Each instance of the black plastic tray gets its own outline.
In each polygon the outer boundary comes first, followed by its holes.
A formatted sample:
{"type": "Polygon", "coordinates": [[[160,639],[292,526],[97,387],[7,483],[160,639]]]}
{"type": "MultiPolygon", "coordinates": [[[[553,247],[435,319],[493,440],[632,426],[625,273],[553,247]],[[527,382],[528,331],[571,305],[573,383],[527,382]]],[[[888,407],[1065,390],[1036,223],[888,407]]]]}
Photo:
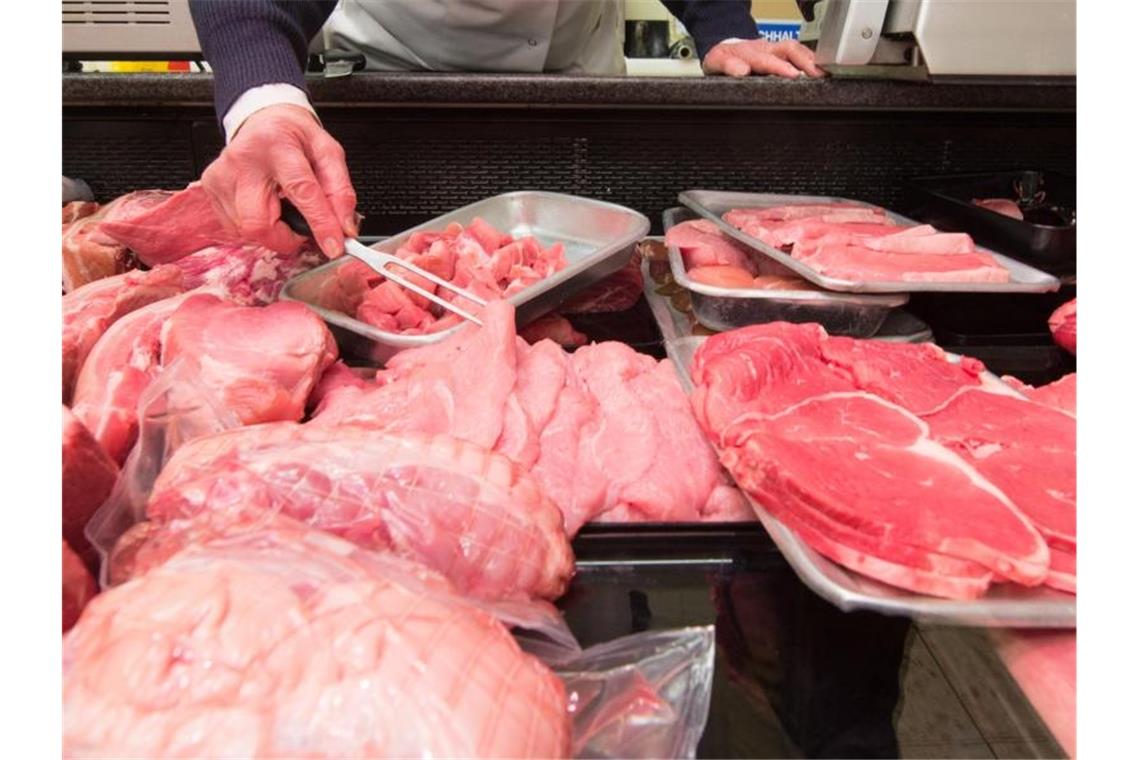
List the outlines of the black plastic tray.
{"type": "Polygon", "coordinates": [[[1076,269],[1076,223],[1066,224],[1058,217],[1055,223],[1045,223],[1032,212],[1028,220],[1018,220],[973,204],[974,199],[1002,198],[1019,200],[1013,186],[1018,181],[1028,196],[1040,191],[1044,193],[1044,204],[1076,212],[1076,183],[1074,177],[1060,173],[1026,170],[962,174],[920,177],[910,181],[911,215],[942,229],[969,233],[980,244],[1055,275],[1073,274],[1076,269]]]}

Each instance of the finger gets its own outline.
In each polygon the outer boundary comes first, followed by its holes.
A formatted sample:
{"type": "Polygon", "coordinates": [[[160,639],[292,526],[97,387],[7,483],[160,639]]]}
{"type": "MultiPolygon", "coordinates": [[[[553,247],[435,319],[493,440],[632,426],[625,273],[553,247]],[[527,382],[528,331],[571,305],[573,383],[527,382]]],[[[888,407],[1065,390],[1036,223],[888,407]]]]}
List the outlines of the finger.
{"type": "Polygon", "coordinates": [[[800,70],[795,66],[771,53],[759,51],[742,44],[737,46],[734,50],[734,54],[746,61],[749,66],[751,72],[777,75],[788,78],[798,78],[801,74],[800,70]]]}
{"type": "Polygon", "coordinates": [[[815,63],[813,51],[795,40],[787,39],[777,44],[773,52],[785,58],[810,76],[817,78],[824,76],[824,72],[815,63]]]}
{"type": "Polygon", "coordinates": [[[326,132],[322,131],[306,147],[317,178],[345,234],[356,238],[359,234],[355,212],[357,200],[346,163],[345,153],[341,145],[326,132]]]}
{"type": "Polygon", "coordinates": [[[718,68],[720,72],[730,77],[739,78],[748,76],[751,72],[751,66],[743,59],[732,53],[726,53],[722,58],[718,68]]]}
{"type": "Polygon", "coordinates": [[[234,185],[231,173],[220,163],[223,159],[218,159],[205,170],[201,178],[201,184],[212,207],[216,218],[231,235],[240,236],[238,218],[233,202],[234,194],[234,185]]]}
{"type": "Polygon", "coordinates": [[[295,249],[303,242],[302,238],[291,231],[280,219],[280,203],[272,183],[267,180],[240,182],[235,190],[234,205],[238,220],[239,233],[243,239],[276,251],[286,251],[295,249]]]}
{"type": "Polygon", "coordinates": [[[341,223],[337,218],[303,151],[292,152],[277,159],[275,178],[281,189],[282,194],[292,202],[304,216],[318,245],[328,258],[337,258],[343,253],[344,235],[341,223]]]}

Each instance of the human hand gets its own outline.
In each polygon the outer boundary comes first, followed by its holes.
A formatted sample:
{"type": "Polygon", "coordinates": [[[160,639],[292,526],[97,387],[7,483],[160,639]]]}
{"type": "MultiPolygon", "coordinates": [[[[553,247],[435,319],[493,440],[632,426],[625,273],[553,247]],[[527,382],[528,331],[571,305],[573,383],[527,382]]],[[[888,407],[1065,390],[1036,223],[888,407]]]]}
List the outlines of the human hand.
{"type": "Polygon", "coordinates": [[[343,148],[321,126],[311,112],[295,105],[279,104],[256,111],[245,121],[221,154],[202,174],[202,184],[223,220],[244,239],[275,250],[295,248],[302,240],[280,220],[280,197],[288,198],[304,215],[321,250],[331,259],[343,254],[345,237],[358,236],[355,212],[356,195],[349,176],[343,148]]]}
{"type": "Polygon", "coordinates": [[[795,40],[786,39],[776,43],[757,39],[719,43],[709,50],[702,63],[705,74],[723,74],[733,77],[744,77],[753,74],[772,74],[788,78],[797,78],[804,74],[813,78],[822,78],[826,73],[815,64],[813,51],[795,40]]]}

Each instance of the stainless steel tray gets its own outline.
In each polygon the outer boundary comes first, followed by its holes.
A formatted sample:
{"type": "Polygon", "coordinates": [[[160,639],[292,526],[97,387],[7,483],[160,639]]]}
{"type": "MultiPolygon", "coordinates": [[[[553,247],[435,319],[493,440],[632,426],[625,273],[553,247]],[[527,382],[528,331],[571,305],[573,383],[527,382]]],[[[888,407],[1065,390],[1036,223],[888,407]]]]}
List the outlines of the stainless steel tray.
{"type": "MultiPolygon", "coordinates": [[[[1010,272],[1010,281],[1005,283],[953,282],[896,282],[843,280],[823,275],[790,255],[740,231],[722,219],[721,215],[734,208],[757,208],[794,203],[852,203],[872,205],[844,198],[827,196],[788,195],[702,190],[689,190],[678,194],[678,200],[701,216],[712,221],[727,234],[753,249],[766,255],[813,283],[830,290],[855,293],[962,292],[981,292],[1036,293],[1057,291],[1061,282],[1055,277],[1016,260],[979,246],[1010,272]]],[[[887,210],[887,217],[903,226],[915,226],[918,222],[887,210]]]]}
{"type": "MultiPolygon", "coordinates": [[[[414,232],[441,229],[453,221],[467,226],[476,216],[514,237],[533,236],[545,245],[563,242],[568,267],[507,298],[517,307],[516,320],[521,326],[558,307],[572,296],[628,264],[636,243],[648,233],[650,222],[644,215],[619,205],[576,196],[540,191],[517,191],[488,198],[440,216],[418,226],[382,240],[373,247],[393,254],[414,232]]],[[[290,279],[282,290],[281,298],[306,303],[328,323],[344,353],[378,365],[403,349],[439,342],[463,326],[428,335],[404,335],[384,331],[316,302],[322,285],[351,259],[345,256],[290,279]]]]}
{"type": "MultiPolygon", "coordinates": [[[[668,253],[674,281],[689,291],[694,316],[705,327],[719,332],[749,325],[777,321],[820,323],[830,334],[858,337],[874,336],[892,309],[907,302],[908,294],[868,295],[823,292],[814,290],[776,290],[718,287],[694,281],[688,277],[680,251],[671,246],[668,253]]],[[[695,216],[684,208],[670,208],[662,213],[665,231],[695,216]]],[[[758,256],[755,259],[761,274],[794,275],[788,268],[772,259],[758,256]]]]}
{"type": "MultiPolygon", "coordinates": [[[[983,598],[967,601],[949,600],[909,592],[886,585],[849,571],[817,553],[749,496],[749,500],[767,532],[799,578],[816,593],[844,611],[869,610],[884,614],[906,616],[922,622],[988,627],[1076,628],[1076,596],[1044,587],[1027,588],[1009,584],[995,585],[983,598]]],[[[697,336],[666,340],[666,349],[678,372],[683,387],[690,394],[694,388],[689,374],[694,354],[706,338],[697,336]]]]}

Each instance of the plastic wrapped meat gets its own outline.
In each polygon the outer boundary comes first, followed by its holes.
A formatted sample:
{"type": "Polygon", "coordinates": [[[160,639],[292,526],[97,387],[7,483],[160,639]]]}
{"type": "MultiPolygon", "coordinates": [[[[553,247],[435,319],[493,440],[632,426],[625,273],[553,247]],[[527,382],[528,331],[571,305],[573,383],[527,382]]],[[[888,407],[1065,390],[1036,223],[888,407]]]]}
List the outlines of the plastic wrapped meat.
{"type": "Polygon", "coordinates": [[[563,685],[545,665],[521,650],[502,623],[487,611],[457,597],[444,580],[420,566],[362,552],[342,540],[280,520],[260,530],[189,547],[149,573],[97,596],[64,640],[64,755],[68,757],[565,757],[570,751],[570,722],[563,685]]]}
{"type": "Polygon", "coordinates": [[[62,526],[63,538],[70,543],[94,566],[95,557],[84,534],[86,524],[111,493],[120,470],[87,429],[71,412],[67,407],[62,407],[62,526]]]}
{"type": "Polygon", "coordinates": [[[232,514],[282,513],[348,539],[365,548],[390,551],[417,560],[447,576],[461,591],[485,598],[556,598],[563,593],[573,570],[573,555],[562,528],[562,515],[529,474],[505,457],[451,437],[408,434],[393,436],[362,428],[323,428],[285,423],[243,428],[191,441],[179,449],[157,479],[146,513],[151,520],[169,521],[209,511],[232,514]]]}

